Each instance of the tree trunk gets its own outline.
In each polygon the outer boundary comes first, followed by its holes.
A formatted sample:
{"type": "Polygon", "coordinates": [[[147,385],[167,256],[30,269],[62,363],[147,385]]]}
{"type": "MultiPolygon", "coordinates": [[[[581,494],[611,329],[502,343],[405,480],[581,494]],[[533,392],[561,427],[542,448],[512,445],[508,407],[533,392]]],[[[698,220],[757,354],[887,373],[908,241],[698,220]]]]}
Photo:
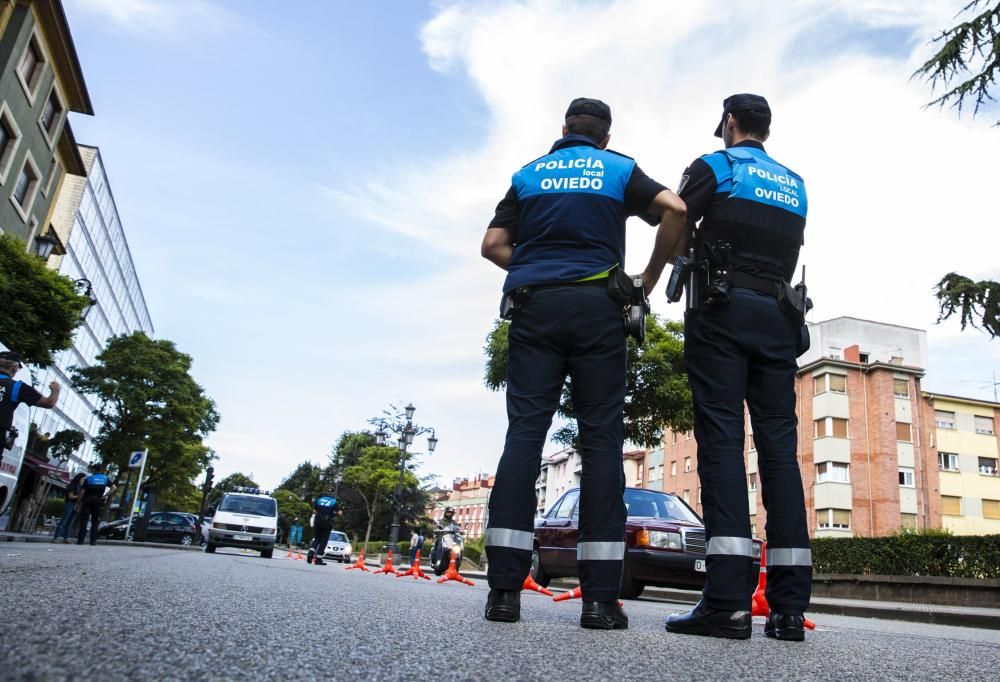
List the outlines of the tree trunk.
{"type": "Polygon", "coordinates": [[[377,497],[373,497],[373,501],[369,515],[364,545],[364,550],[367,555],[368,553],[368,545],[370,537],[370,534],[376,512],[377,504],[377,497]]]}

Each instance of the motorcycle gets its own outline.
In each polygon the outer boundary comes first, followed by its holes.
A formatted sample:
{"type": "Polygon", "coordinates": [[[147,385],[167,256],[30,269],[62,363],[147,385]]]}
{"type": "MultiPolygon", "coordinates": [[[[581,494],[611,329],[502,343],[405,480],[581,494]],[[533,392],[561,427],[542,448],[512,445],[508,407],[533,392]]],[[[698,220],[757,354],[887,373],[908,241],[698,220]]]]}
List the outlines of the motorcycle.
{"type": "Polygon", "coordinates": [[[430,563],[436,576],[440,576],[447,570],[451,559],[454,554],[457,570],[461,567],[464,550],[464,542],[461,528],[453,523],[434,531],[436,538],[430,553],[430,563]]]}

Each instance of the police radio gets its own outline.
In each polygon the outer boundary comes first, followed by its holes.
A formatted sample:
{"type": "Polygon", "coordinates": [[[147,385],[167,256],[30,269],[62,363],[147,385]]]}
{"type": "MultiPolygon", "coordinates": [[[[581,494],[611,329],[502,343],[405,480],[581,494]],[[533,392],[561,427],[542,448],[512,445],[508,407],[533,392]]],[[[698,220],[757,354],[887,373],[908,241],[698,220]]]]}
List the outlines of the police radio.
{"type": "Polygon", "coordinates": [[[684,287],[690,275],[692,263],[692,260],[685,256],[680,255],[675,258],[667,286],[666,291],[667,301],[673,303],[678,302],[683,294],[684,287]]]}
{"type": "Polygon", "coordinates": [[[1,450],[12,450],[19,435],[19,432],[16,427],[12,426],[6,429],[6,434],[4,438],[0,443],[2,446],[1,450]]]}

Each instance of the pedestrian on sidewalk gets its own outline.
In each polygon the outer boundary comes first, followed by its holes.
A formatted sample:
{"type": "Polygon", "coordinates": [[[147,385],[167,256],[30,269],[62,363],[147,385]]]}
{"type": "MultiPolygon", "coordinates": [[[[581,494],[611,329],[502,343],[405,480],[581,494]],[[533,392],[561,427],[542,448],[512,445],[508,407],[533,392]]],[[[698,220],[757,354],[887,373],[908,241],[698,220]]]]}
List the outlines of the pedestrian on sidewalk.
{"type": "Polygon", "coordinates": [[[90,521],[90,545],[96,545],[98,532],[99,519],[105,503],[106,498],[113,494],[116,487],[105,473],[105,466],[102,462],[92,466],[92,473],[84,479],[82,511],[76,544],[82,545],[86,534],[88,517],[90,521]]]}
{"type": "Polygon", "coordinates": [[[63,514],[54,532],[53,538],[53,542],[57,542],[61,536],[64,543],[68,541],[68,538],[80,504],[83,482],[86,477],[84,473],[78,473],[71,481],[65,493],[63,514]]]}

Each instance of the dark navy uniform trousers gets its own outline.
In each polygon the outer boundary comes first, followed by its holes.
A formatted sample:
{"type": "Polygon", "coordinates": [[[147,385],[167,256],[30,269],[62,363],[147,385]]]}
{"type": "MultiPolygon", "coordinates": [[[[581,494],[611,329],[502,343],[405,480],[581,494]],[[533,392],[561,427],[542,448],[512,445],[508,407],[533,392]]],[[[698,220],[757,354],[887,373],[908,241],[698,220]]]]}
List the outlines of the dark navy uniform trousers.
{"type": "Polygon", "coordinates": [[[701,494],[707,538],[707,575],[702,599],[707,607],[725,610],[750,610],[753,587],[751,530],[749,522],[746,473],[744,463],[744,400],[748,407],[753,428],[764,505],[767,512],[766,535],[768,544],[766,597],[772,610],[789,615],[801,615],[808,605],[811,591],[812,569],[801,476],[797,460],[795,393],[797,327],[782,314],[775,298],[750,289],[733,288],[728,303],[686,312],[685,357],[693,398],[701,494]]]}
{"type": "Polygon", "coordinates": [[[489,585],[493,588],[519,591],[529,571],[533,540],[533,522],[536,505],[535,484],[539,473],[542,451],[567,375],[570,379],[573,407],[577,417],[582,463],[579,533],[577,556],[583,598],[587,601],[609,601],[617,598],[621,581],[626,510],[623,502],[624,478],[622,454],[624,438],[623,416],[626,373],[626,341],[621,309],[607,295],[606,279],[593,282],[534,288],[529,299],[515,312],[509,331],[509,364],[507,389],[508,431],[489,505],[490,516],[486,536],[489,585]]]}

